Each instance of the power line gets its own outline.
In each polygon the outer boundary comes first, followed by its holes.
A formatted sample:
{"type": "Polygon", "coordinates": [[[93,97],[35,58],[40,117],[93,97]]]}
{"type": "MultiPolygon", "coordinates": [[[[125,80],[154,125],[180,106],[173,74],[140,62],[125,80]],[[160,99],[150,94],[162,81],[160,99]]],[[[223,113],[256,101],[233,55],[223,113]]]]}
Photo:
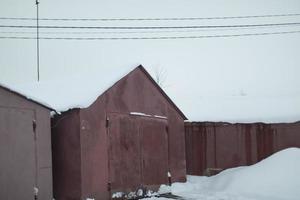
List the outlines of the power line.
{"type": "MultiPolygon", "coordinates": [[[[139,29],[137,30],[146,29],[198,29],[219,28],[232,28],[241,27],[239,28],[248,27],[268,27],[283,26],[287,26],[300,25],[300,22],[293,22],[291,23],[283,23],[263,24],[249,24],[229,25],[204,25],[184,26],[39,26],[39,28],[48,29],[121,29],[125,30],[132,29],[139,29]]],[[[37,28],[37,26],[27,25],[0,25],[0,28],[37,28]]]]}
{"type": "MultiPolygon", "coordinates": [[[[256,15],[236,16],[229,16],[209,17],[181,17],[161,18],[40,18],[40,20],[47,21],[176,21],[187,20],[185,21],[194,20],[214,20],[233,19],[237,19],[258,18],[262,18],[283,17],[287,17],[300,16],[300,13],[290,13],[288,14],[278,14],[260,15],[256,15]]],[[[23,17],[0,17],[0,20],[28,20],[28,21],[32,20],[36,20],[35,18],[23,17]]]]}
{"type": "MultiPolygon", "coordinates": [[[[151,33],[157,33],[155,34],[164,33],[183,33],[198,32],[217,31],[227,31],[246,30],[251,30],[264,29],[268,29],[271,27],[240,27],[242,28],[236,27],[238,28],[220,28],[210,29],[182,30],[164,30],[144,31],[92,31],[94,32],[88,31],[74,31],[76,32],[68,31],[54,31],[46,32],[48,31],[38,32],[41,34],[68,34],[73,35],[92,34],[132,34],[151,33]]],[[[22,31],[0,31],[0,34],[36,34],[36,32],[22,31]]],[[[276,28],[280,27],[282,26],[276,26],[276,28]]]]}
{"type": "MultiPolygon", "coordinates": [[[[211,35],[193,36],[168,36],[148,37],[92,37],[94,38],[86,37],[41,37],[38,39],[49,40],[155,40],[162,39],[160,40],[175,39],[193,39],[214,38],[228,38],[235,37],[252,36],[273,35],[291,34],[296,33],[300,33],[300,30],[296,31],[292,31],[278,32],[270,32],[256,33],[236,34],[215,35],[211,35]]],[[[36,39],[36,37],[20,37],[4,36],[0,36],[0,39],[36,39]]]]}

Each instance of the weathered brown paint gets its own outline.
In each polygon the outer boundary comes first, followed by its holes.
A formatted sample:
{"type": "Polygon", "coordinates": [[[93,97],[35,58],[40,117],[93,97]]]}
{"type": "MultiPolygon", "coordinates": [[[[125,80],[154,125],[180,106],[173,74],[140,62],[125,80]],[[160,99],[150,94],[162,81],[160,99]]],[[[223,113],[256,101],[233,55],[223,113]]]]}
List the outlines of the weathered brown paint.
{"type": "Polygon", "coordinates": [[[135,119],[131,118],[128,115],[110,114],[109,119],[108,135],[109,139],[108,144],[109,142],[109,173],[108,182],[111,183],[111,190],[115,191],[116,190],[124,189],[126,190],[135,187],[141,183],[141,177],[140,177],[142,169],[141,168],[140,158],[141,150],[139,127],[135,119]]]}
{"type": "Polygon", "coordinates": [[[168,182],[168,170],[169,172],[168,165],[168,139],[167,126],[168,128],[167,120],[145,117],[139,117],[140,125],[140,136],[141,152],[142,184],[146,186],[164,184],[168,182]]]}
{"type": "Polygon", "coordinates": [[[206,153],[202,153],[207,151],[206,150],[206,143],[207,139],[206,130],[201,126],[191,126],[187,123],[185,126],[185,131],[186,151],[186,158],[187,162],[186,163],[187,169],[187,173],[193,172],[195,174],[202,174],[206,167],[205,165],[206,163],[206,153]]]}
{"type": "Polygon", "coordinates": [[[39,189],[38,196],[39,199],[52,199],[52,171],[50,123],[50,109],[35,102],[29,100],[20,95],[0,86],[0,165],[0,199],[17,199],[32,200],[34,197],[33,187],[37,187],[39,189]],[[32,124],[34,120],[35,125],[32,124]]]}
{"type": "Polygon", "coordinates": [[[17,199],[22,196],[25,199],[32,199],[33,195],[33,188],[36,184],[36,157],[34,133],[32,127],[32,119],[34,119],[34,112],[31,110],[25,110],[9,108],[0,108],[0,121],[6,121],[7,123],[1,125],[0,130],[0,169],[0,193],[1,199],[17,199]],[[23,180],[22,183],[18,181],[23,180]]]}
{"type": "MultiPolygon", "coordinates": [[[[63,181],[61,177],[54,178],[55,197],[57,200],[66,199],[83,199],[88,197],[97,199],[110,199],[110,194],[107,187],[118,188],[124,190],[135,187],[139,177],[123,180],[117,183],[109,185],[111,178],[116,179],[115,172],[124,173],[113,168],[110,163],[115,161],[110,156],[111,153],[116,157],[124,155],[119,152],[127,148],[131,152],[135,151],[139,146],[148,146],[151,142],[153,151],[157,146],[152,140],[136,142],[138,138],[133,135],[140,134],[141,131],[136,131],[137,127],[148,126],[161,130],[165,123],[158,123],[150,124],[154,121],[146,122],[140,122],[140,116],[137,124],[133,116],[122,119],[124,128],[132,131],[132,135],[122,139],[125,144],[120,144],[120,150],[115,145],[113,151],[109,145],[114,145],[121,140],[120,134],[129,134],[122,131],[118,125],[112,125],[111,129],[106,127],[106,118],[112,118],[108,121],[120,121],[121,116],[129,116],[130,112],[140,112],[152,115],[167,116],[166,123],[168,126],[168,135],[167,142],[163,137],[158,140],[164,144],[166,149],[161,149],[160,151],[168,151],[167,155],[154,155],[156,163],[160,160],[163,166],[165,165],[163,160],[167,157],[168,163],[168,170],[172,171],[172,181],[184,181],[186,173],[185,158],[184,125],[184,121],[185,117],[174,104],[161,90],[142,67],[138,67],[133,71],[118,82],[104,93],[90,106],[84,109],[78,109],[78,112],[67,112],[53,121],[53,127],[59,121],[61,127],[59,132],[57,128],[53,129],[53,134],[60,137],[53,138],[54,156],[54,174],[58,171],[70,174],[63,179],[70,179],[63,181]],[[72,182],[72,173],[67,172],[68,168],[63,166],[69,166],[76,165],[78,170],[74,171],[73,175],[78,178],[75,183],[80,185],[80,189],[78,189],[76,194],[72,192],[74,188],[67,187],[67,182],[72,182]],[[56,159],[58,151],[63,152],[65,158],[71,156],[73,150],[77,154],[80,150],[80,155],[71,161],[67,159],[56,159]],[[67,115],[71,115],[79,120],[73,121],[65,122],[67,115]],[[68,141],[66,140],[76,141],[76,146],[66,142],[63,143],[59,140],[68,141]],[[60,143],[59,151],[54,148],[60,143]],[[133,143],[133,147],[129,147],[127,143],[133,143]],[[113,136],[108,131],[116,133],[113,136]],[[58,162],[65,162],[64,164],[58,162]]],[[[139,184],[147,184],[158,185],[167,180],[163,180],[155,174],[150,179],[148,175],[144,177],[145,183],[141,180],[139,184]]],[[[125,162],[120,163],[115,163],[115,166],[121,165],[127,167],[132,165],[125,162]]],[[[129,169],[131,174],[135,171],[139,174],[139,169],[133,168],[129,169]]],[[[163,172],[157,171],[157,174],[165,173],[165,167],[162,167],[163,172]]],[[[137,158],[137,154],[131,154],[131,159],[137,158]]],[[[145,135],[148,131],[142,131],[145,135]]],[[[150,161],[145,160],[146,165],[150,161]]],[[[138,137],[142,140],[144,137],[138,137]]],[[[161,119],[158,121],[165,121],[161,119]]]]}
{"type": "Polygon", "coordinates": [[[81,192],[81,176],[80,172],[81,160],[80,161],[81,154],[80,150],[79,119],[79,111],[75,109],[67,113],[52,120],[52,136],[53,170],[53,183],[54,181],[53,189],[54,197],[59,196],[63,196],[67,199],[74,199],[74,197],[79,196],[81,192]],[[68,193],[64,193],[67,189],[68,193]],[[67,146],[68,148],[64,148],[67,146]]]}
{"type": "Polygon", "coordinates": [[[168,145],[167,124],[167,120],[157,118],[141,116],[128,115],[113,113],[115,114],[109,114],[109,125],[108,129],[109,145],[109,181],[111,184],[112,191],[134,191],[142,185],[147,187],[160,184],[167,183],[168,161],[168,145]]]}
{"type": "Polygon", "coordinates": [[[210,168],[215,169],[225,169],[240,166],[253,164],[284,148],[293,147],[300,147],[300,122],[292,123],[287,123],[269,124],[261,123],[245,124],[239,123],[235,124],[225,123],[201,122],[185,122],[186,154],[187,174],[202,175],[210,168]]]}

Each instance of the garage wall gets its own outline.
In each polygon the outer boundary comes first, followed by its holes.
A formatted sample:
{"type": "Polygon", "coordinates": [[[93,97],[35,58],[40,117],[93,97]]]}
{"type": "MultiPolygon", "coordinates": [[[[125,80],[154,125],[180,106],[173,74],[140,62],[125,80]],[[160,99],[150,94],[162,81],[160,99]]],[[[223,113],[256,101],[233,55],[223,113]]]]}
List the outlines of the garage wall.
{"type": "Polygon", "coordinates": [[[62,115],[59,115],[52,119],[52,141],[53,163],[54,198],[58,200],[65,199],[77,199],[81,194],[81,156],[80,143],[79,114],[79,110],[75,109],[67,112],[62,115]]]}
{"type": "Polygon", "coordinates": [[[184,181],[186,173],[185,158],[184,125],[183,118],[174,108],[153,83],[149,79],[141,69],[138,68],[123,78],[117,83],[98,98],[90,107],[80,110],[81,137],[82,173],[82,198],[89,197],[99,199],[107,199],[108,191],[109,174],[108,157],[108,149],[109,145],[108,140],[106,122],[107,116],[111,113],[115,113],[128,115],[132,112],[139,112],[151,115],[158,115],[167,117],[169,132],[169,166],[174,181],[184,181]]]}
{"type": "MultiPolygon", "coordinates": [[[[0,87],[0,111],[2,114],[6,111],[10,115],[1,117],[0,122],[0,127],[8,127],[1,131],[0,133],[2,137],[6,133],[6,141],[9,137],[16,142],[11,144],[15,151],[21,153],[15,155],[12,157],[6,157],[7,162],[13,162],[11,164],[16,166],[15,170],[15,174],[20,173],[18,168],[22,159],[19,155],[22,155],[22,150],[27,149],[32,149],[34,152],[34,170],[29,165],[22,167],[22,173],[30,173],[34,172],[34,181],[39,190],[38,197],[41,199],[52,199],[52,165],[50,121],[50,110],[15,93],[4,88],[0,87]],[[19,130],[22,134],[23,138],[17,137],[19,130]],[[35,127],[33,127],[33,121],[35,121],[35,127]],[[11,127],[7,125],[11,123],[11,127]]],[[[17,195],[21,195],[19,199],[25,199],[24,195],[15,191],[15,188],[5,188],[1,187],[0,195],[4,195],[6,193],[17,195]]],[[[27,182],[21,176],[16,178],[16,180],[7,180],[10,181],[17,181],[22,187],[22,184],[27,185],[27,182]]],[[[4,175],[6,170],[12,170],[13,166],[9,169],[2,169],[1,171],[4,175]]],[[[33,198],[33,189],[31,186],[28,193],[32,193],[32,197],[30,200],[33,198]]],[[[2,140],[4,146],[9,145],[2,140]]],[[[5,197],[0,199],[6,199],[5,197]]]]}
{"type": "Polygon", "coordinates": [[[244,124],[240,123],[235,124],[225,123],[203,122],[185,122],[185,129],[187,174],[202,175],[207,174],[209,169],[217,171],[224,169],[240,166],[249,165],[253,164],[263,159],[276,152],[289,147],[300,147],[300,122],[292,123],[267,124],[263,123],[244,124]]]}

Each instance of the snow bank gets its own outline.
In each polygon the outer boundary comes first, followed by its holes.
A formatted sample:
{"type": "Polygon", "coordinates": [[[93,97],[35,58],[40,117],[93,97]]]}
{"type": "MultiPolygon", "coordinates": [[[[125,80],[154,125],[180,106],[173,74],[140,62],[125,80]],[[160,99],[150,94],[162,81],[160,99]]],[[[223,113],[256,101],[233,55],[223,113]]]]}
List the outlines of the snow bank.
{"type": "MultiPolygon", "coordinates": [[[[206,177],[188,176],[188,181],[185,183],[174,183],[170,188],[173,194],[185,197],[185,198],[215,200],[219,199],[226,200],[246,200],[250,199],[261,200],[300,200],[300,148],[290,148],[281,151],[254,165],[247,167],[239,167],[226,170],[216,176],[206,177]]],[[[166,186],[162,186],[161,190],[166,191],[166,186]]]]}
{"type": "Polygon", "coordinates": [[[219,191],[224,191],[232,193],[237,192],[249,195],[269,196],[274,199],[278,198],[281,199],[300,199],[300,149],[296,148],[290,148],[285,150],[281,151],[258,163],[252,166],[248,167],[242,167],[235,169],[227,170],[220,174],[212,178],[212,189],[219,191]]]}

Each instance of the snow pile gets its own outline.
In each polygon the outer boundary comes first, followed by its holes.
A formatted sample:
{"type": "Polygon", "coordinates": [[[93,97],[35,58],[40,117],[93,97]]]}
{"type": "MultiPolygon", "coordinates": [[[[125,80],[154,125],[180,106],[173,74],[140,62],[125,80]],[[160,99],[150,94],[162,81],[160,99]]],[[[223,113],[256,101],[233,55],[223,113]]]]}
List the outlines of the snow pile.
{"type": "Polygon", "coordinates": [[[213,183],[212,187],[214,190],[221,191],[223,190],[227,192],[234,193],[235,191],[252,196],[253,193],[258,196],[269,196],[274,199],[276,198],[283,199],[300,199],[300,149],[296,148],[290,148],[279,152],[271,156],[267,159],[263,160],[255,165],[248,167],[242,167],[235,169],[227,170],[220,174],[212,178],[213,183]]]}
{"type": "MultiPolygon", "coordinates": [[[[170,188],[173,194],[187,198],[195,199],[216,200],[271,200],[300,200],[300,148],[290,148],[281,151],[254,165],[247,167],[239,167],[226,170],[216,176],[206,177],[188,176],[188,181],[185,183],[174,183],[170,188]]],[[[167,186],[161,186],[160,191],[167,191],[167,186]]]]}
{"type": "Polygon", "coordinates": [[[117,192],[112,194],[112,198],[120,198],[125,194],[122,192],[117,192]]]}
{"type": "Polygon", "coordinates": [[[111,198],[116,199],[114,198],[119,199],[138,199],[142,197],[146,197],[151,198],[151,197],[156,198],[154,197],[160,195],[156,192],[151,191],[153,190],[144,190],[141,188],[139,189],[138,190],[134,192],[130,192],[126,194],[127,193],[121,192],[116,192],[112,194],[111,198]]]}

